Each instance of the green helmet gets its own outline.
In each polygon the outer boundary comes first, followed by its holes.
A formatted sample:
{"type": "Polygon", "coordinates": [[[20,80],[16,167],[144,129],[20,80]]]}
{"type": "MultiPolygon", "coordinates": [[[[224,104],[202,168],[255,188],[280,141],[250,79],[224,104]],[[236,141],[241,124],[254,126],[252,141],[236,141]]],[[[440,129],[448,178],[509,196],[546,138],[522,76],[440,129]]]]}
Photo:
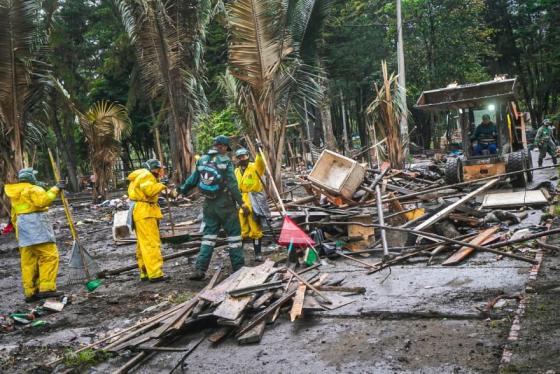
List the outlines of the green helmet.
{"type": "Polygon", "coordinates": [[[162,163],[159,160],[155,159],[150,159],[145,162],[144,165],[147,168],[145,169],[151,170],[158,169],[163,167],[162,163]]]}
{"type": "Polygon", "coordinates": [[[243,148],[236,149],[235,156],[238,157],[245,155],[249,156],[249,151],[247,149],[243,148]]]}
{"type": "Polygon", "coordinates": [[[215,136],[213,144],[216,145],[225,145],[228,147],[228,151],[231,151],[230,143],[230,139],[228,136],[222,135],[220,135],[216,137],[215,136]]]}
{"type": "Polygon", "coordinates": [[[25,169],[21,169],[18,173],[18,178],[19,182],[28,182],[34,184],[38,183],[37,182],[36,176],[38,172],[32,168],[23,168],[25,169]]]}

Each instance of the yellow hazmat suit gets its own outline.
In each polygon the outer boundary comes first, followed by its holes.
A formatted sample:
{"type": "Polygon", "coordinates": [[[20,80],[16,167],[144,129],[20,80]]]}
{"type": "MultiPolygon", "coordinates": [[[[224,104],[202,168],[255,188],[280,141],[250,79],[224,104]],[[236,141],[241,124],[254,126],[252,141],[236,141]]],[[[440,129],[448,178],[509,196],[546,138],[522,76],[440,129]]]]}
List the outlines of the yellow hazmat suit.
{"type": "MultiPolygon", "coordinates": [[[[27,246],[20,246],[21,268],[24,293],[26,297],[32,297],[38,292],[45,292],[56,291],[56,280],[58,271],[59,259],[58,250],[53,236],[49,239],[36,239],[39,243],[27,246]]],[[[26,223],[18,223],[18,217],[28,214],[47,211],[49,206],[56,198],[60,191],[57,187],[53,187],[47,191],[40,187],[26,182],[12,184],[6,184],[5,189],[6,194],[11,200],[12,207],[11,214],[11,221],[14,225],[16,230],[16,236],[21,243],[18,231],[26,228],[19,226],[26,223]]]]}
{"type": "MultiPolygon", "coordinates": [[[[259,152],[254,162],[250,162],[243,172],[239,166],[235,170],[235,174],[242,197],[244,203],[252,213],[252,207],[249,195],[249,192],[260,192],[264,189],[260,179],[263,175],[265,170],[265,165],[263,159],[259,152]]],[[[241,228],[241,235],[243,239],[260,239],[263,235],[263,233],[259,223],[253,219],[253,214],[245,215],[241,208],[239,211],[239,217],[241,228]]]]}
{"type": "Polygon", "coordinates": [[[131,182],[128,188],[128,193],[129,197],[134,203],[132,214],[137,238],[137,248],[136,253],[141,279],[155,279],[163,276],[162,266],[163,260],[161,253],[161,246],[158,221],[163,218],[158,202],[158,194],[166,188],[162,183],[159,183],[155,176],[147,169],[140,169],[133,172],[128,176],[128,180],[131,182]]]}

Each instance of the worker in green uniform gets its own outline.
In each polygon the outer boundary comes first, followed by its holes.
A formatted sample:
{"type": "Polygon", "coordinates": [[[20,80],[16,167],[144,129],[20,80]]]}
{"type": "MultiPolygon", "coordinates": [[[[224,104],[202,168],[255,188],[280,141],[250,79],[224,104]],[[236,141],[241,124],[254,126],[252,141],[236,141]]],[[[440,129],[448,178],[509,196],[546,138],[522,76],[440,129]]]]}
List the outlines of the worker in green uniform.
{"type": "Polygon", "coordinates": [[[221,135],[214,138],[214,147],[197,161],[195,170],[187,180],[178,187],[178,192],[184,195],[197,186],[205,197],[203,212],[204,227],[201,248],[196,261],[196,271],[188,278],[195,280],[203,279],[210,262],[219,230],[223,227],[226,233],[230,258],[233,272],[245,265],[240,225],[236,203],[248,214],[249,209],[243,202],[234,173],[234,167],[226,152],[231,151],[230,140],[227,136],[221,135]]]}
{"type": "Polygon", "coordinates": [[[538,148],[539,152],[538,165],[540,168],[547,153],[551,155],[554,164],[557,165],[556,150],[556,145],[554,140],[551,120],[545,119],[540,127],[537,132],[534,142],[534,149],[538,148]]]}

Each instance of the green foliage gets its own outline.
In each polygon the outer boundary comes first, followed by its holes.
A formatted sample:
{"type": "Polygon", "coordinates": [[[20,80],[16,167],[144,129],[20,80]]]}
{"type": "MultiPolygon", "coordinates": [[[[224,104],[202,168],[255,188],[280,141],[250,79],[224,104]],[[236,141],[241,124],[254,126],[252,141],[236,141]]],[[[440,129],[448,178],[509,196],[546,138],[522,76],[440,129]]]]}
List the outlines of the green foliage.
{"type": "Polygon", "coordinates": [[[202,119],[194,129],[194,133],[196,141],[195,145],[197,153],[205,153],[210,149],[213,143],[213,138],[219,135],[238,136],[241,132],[241,127],[242,127],[236,112],[232,107],[227,107],[226,109],[213,113],[202,118],[202,119]]]}
{"type": "Polygon", "coordinates": [[[64,355],[64,361],[65,366],[79,369],[84,370],[88,368],[104,361],[111,357],[110,353],[103,351],[97,351],[93,349],[87,349],[77,353],[71,350],[67,350],[64,355]]]}

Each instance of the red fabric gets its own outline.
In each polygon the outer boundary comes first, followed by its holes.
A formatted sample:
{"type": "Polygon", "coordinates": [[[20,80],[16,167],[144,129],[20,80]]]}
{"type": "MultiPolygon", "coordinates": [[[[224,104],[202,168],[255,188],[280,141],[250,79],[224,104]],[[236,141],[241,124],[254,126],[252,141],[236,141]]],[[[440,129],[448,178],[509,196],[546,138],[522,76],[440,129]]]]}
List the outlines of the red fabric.
{"type": "Polygon", "coordinates": [[[315,242],[291,219],[287,215],[284,219],[279,239],[278,240],[278,244],[284,246],[289,246],[293,240],[293,247],[303,247],[314,246],[315,242]]]}
{"type": "Polygon", "coordinates": [[[2,230],[1,234],[4,235],[8,234],[13,232],[14,230],[12,223],[10,223],[2,230]]]}

